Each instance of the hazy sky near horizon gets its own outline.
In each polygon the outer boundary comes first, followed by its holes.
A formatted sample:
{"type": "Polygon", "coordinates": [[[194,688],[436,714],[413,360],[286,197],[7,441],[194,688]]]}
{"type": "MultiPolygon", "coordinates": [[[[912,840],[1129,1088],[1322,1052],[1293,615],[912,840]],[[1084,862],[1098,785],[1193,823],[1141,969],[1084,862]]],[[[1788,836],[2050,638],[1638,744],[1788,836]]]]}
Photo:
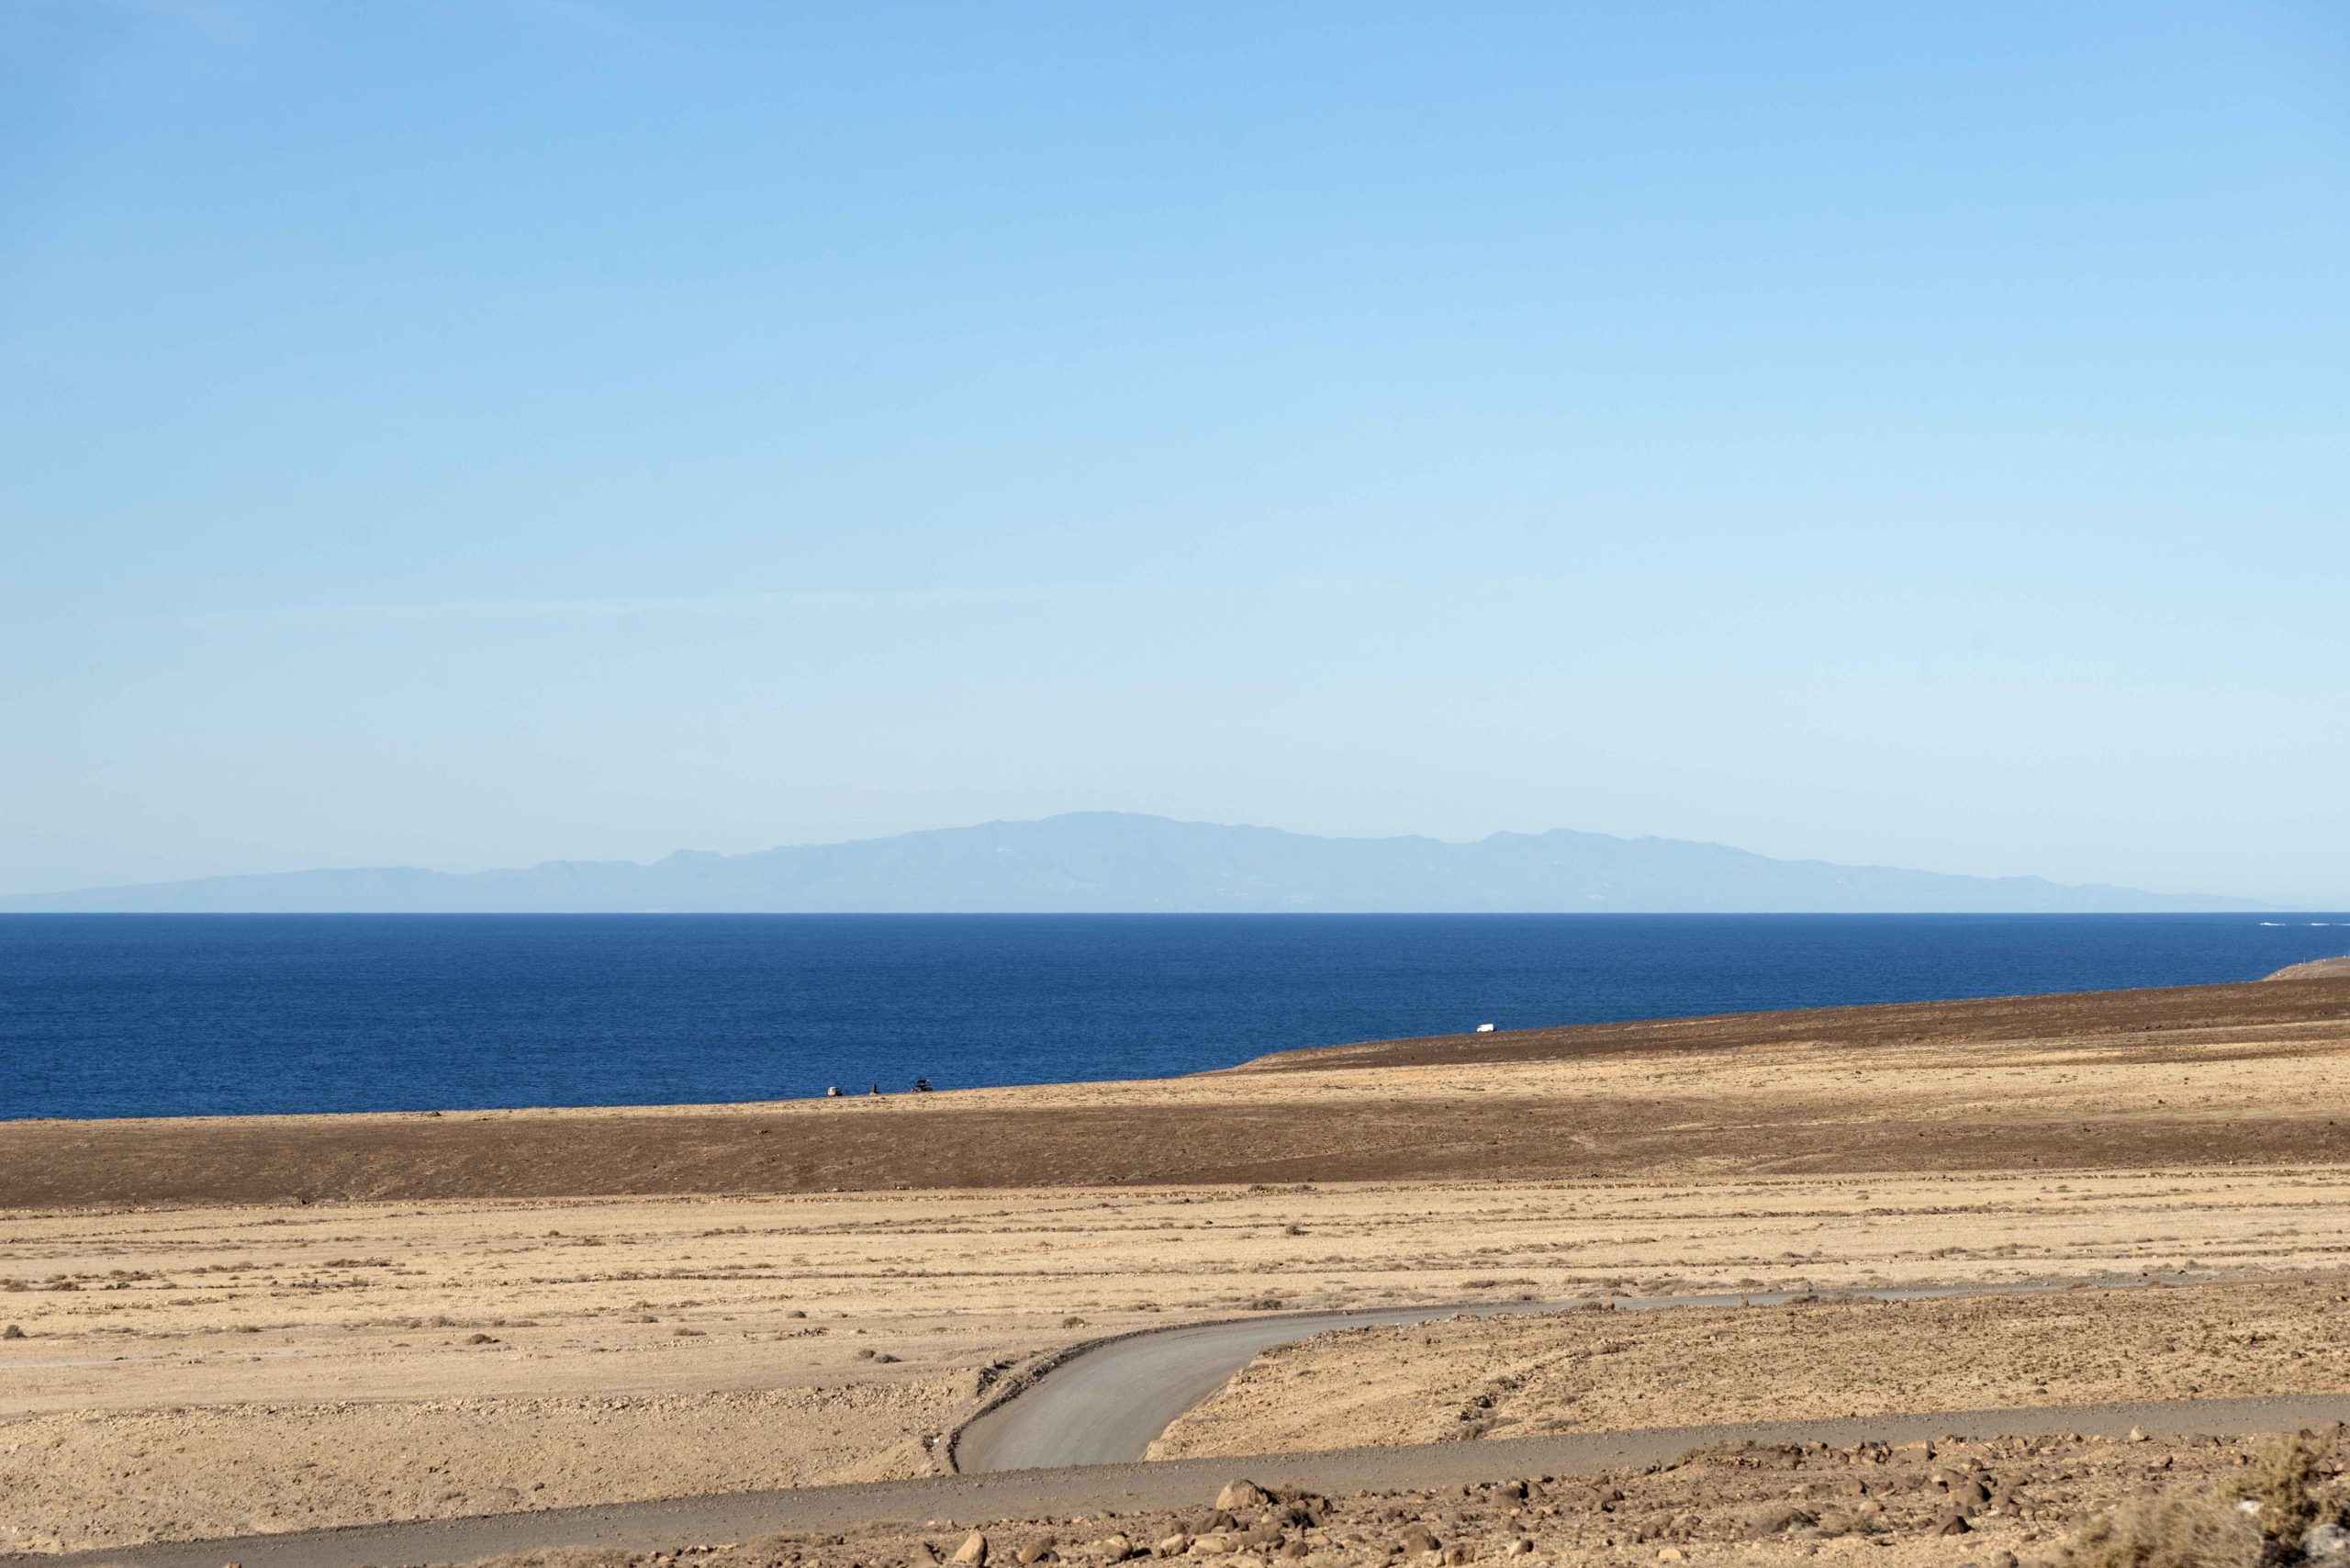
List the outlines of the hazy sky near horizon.
{"type": "Polygon", "coordinates": [[[254,0],[6,0],[0,43],[0,892],[325,865],[486,866],[733,850],[1099,807],[1348,834],[1576,828],[1721,840],[1769,854],[2350,903],[2350,13],[2335,4],[631,6],[587,0],[294,6],[254,0]]]}

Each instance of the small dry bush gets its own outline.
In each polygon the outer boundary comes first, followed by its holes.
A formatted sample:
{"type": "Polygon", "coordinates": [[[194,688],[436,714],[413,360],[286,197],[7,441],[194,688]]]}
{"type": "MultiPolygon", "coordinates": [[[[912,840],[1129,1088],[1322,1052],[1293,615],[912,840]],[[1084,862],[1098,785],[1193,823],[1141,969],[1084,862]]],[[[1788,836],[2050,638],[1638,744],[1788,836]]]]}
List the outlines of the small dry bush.
{"type": "Polygon", "coordinates": [[[2344,1497],[2326,1487],[2320,1444],[2304,1434],[2266,1445],[2244,1477],[2207,1494],[2166,1494],[2132,1499],[2111,1512],[2092,1518],[2058,1547],[2052,1562],[2059,1568],[2255,1568],[2303,1562],[2301,1542],[2312,1526],[2344,1518],[2344,1497]]]}
{"type": "Polygon", "coordinates": [[[2297,1549],[2306,1531],[2322,1519],[2333,1518],[2341,1512],[2341,1500],[2323,1494],[2319,1444],[2305,1435],[2277,1442],[2263,1449],[2239,1493],[2260,1506],[2253,1518],[2264,1537],[2297,1549]]]}
{"type": "Polygon", "coordinates": [[[2063,1568],[2256,1568],[2262,1558],[2262,1538],[2248,1516],[2223,1499],[2206,1496],[2161,1495],[2130,1500],[2112,1512],[2092,1518],[2060,1547],[2053,1561],[2063,1568]]]}

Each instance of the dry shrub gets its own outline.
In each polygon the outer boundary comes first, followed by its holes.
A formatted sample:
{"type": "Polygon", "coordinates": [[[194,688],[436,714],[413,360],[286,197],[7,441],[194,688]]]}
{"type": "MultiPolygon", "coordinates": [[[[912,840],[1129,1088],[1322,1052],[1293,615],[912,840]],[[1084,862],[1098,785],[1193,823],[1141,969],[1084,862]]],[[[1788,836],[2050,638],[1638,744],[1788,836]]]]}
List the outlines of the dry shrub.
{"type": "Polygon", "coordinates": [[[2307,1435],[2282,1439],[2263,1449],[2240,1491],[2243,1497],[2260,1505],[2253,1521],[2266,1539],[2297,1548],[2308,1529],[2339,1512],[2339,1503],[2321,1494],[2320,1446],[2307,1435]]]}
{"type": "Polygon", "coordinates": [[[2343,1518],[2344,1499],[2324,1488],[2321,1445],[2306,1434],[2266,1444],[2241,1479],[2203,1495],[2167,1494],[2132,1499],[2110,1513],[2093,1518],[2058,1548],[2053,1562],[2060,1568],[2249,1568],[2301,1562],[2303,1538],[2313,1526],[2343,1518]]]}
{"type": "Polygon", "coordinates": [[[2164,1495],[2130,1500],[2111,1513],[2095,1517],[2059,1547],[2053,1561],[2063,1568],[2256,1568],[2262,1558],[2262,1539],[2248,1515],[2221,1497],[2164,1495]]]}

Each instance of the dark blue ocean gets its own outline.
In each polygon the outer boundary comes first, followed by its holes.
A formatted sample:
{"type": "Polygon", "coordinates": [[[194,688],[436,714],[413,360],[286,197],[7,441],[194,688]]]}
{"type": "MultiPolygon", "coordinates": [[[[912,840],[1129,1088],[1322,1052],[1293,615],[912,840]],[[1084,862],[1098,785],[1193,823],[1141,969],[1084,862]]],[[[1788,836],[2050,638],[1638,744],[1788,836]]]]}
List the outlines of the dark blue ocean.
{"type": "Polygon", "coordinates": [[[942,1087],[1159,1075],[1228,1065],[1275,1049],[1371,1038],[1720,1012],[2251,980],[2298,960],[2350,952],[2350,918],[2339,915],[1935,916],[0,916],[0,1117],[179,1114],[727,1101],[907,1087],[919,1075],[942,1087]]]}

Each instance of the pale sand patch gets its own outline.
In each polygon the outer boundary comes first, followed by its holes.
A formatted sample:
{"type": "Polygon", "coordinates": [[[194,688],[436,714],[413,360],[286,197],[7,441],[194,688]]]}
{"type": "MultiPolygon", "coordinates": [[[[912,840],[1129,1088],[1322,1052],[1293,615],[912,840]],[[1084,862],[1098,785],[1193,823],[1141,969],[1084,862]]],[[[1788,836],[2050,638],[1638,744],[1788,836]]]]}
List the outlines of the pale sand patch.
{"type": "Polygon", "coordinates": [[[2321,1268],[2350,1255],[2350,1170],[2328,1168],[1987,1176],[1451,1183],[330,1205],[0,1216],[0,1318],[28,1336],[0,1343],[0,1513],[12,1546],[88,1545],[920,1473],[931,1437],[969,1408],[1002,1368],[1093,1336],[1242,1313],[1270,1296],[1288,1308],[2034,1279],[2176,1271],[2193,1278],[2321,1268]]]}
{"type": "Polygon", "coordinates": [[[267,1404],[32,1417],[0,1423],[0,1551],[54,1551],[134,1540],[272,1532],[351,1523],[450,1517],[713,1492],[881,1479],[923,1473],[926,1457],[908,1433],[939,1427],[969,1400],[968,1377],[740,1394],[267,1404]]]}
{"type": "Polygon", "coordinates": [[[1572,1312],[1340,1330],[1267,1351],[1215,1395],[1179,1418],[1151,1451],[1155,1459],[1720,1423],[2350,1390],[2350,1275],[2311,1280],[1944,1300],[1815,1302],[1758,1307],[1572,1312]]]}

